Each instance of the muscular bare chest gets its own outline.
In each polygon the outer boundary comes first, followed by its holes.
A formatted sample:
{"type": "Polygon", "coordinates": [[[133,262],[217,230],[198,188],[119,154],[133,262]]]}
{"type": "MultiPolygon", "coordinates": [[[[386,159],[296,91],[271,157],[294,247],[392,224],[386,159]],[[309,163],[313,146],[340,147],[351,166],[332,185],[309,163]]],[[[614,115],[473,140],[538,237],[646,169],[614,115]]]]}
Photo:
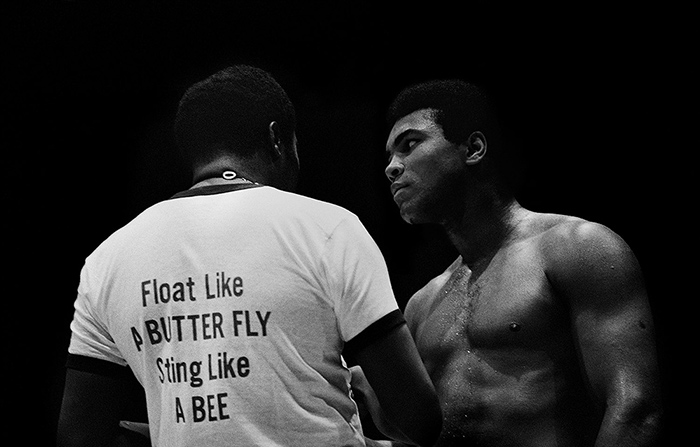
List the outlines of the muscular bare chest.
{"type": "Polygon", "coordinates": [[[573,339],[568,306],[563,296],[559,296],[547,277],[548,265],[540,244],[552,218],[538,216],[546,222],[515,243],[500,250],[480,272],[473,272],[459,260],[415,295],[407,308],[406,315],[419,351],[434,384],[442,405],[444,421],[440,445],[466,445],[465,440],[479,441],[482,445],[573,446],[585,442],[567,434],[590,411],[584,383],[580,378],[576,347],[573,339]]]}
{"type": "Polygon", "coordinates": [[[498,261],[498,265],[490,265],[479,277],[474,277],[466,265],[458,265],[449,276],[444,277],[441,285],[437,287],[432,297],[426,297],[430,303],[423,321],[423,337],[434,338],[449,338],[458,331],[462,337],[466,336],[474,344],[506,342],[509,334],[520,332],[523,328],[524,321],[532,312],[531,308],[548,299],[550,294],[544,276],[534,268],[510,262],[498,261]],[[516,267],[518,271],[508,269],[516,267]]]}
{"type": "Polygon", "coordinates": [[[574,351],[569,339],[568,319],[564,304],[558,299],[548,281],[542,264],[529,247],[520,247],[496,255],[487,268],[476,278],[465,265],[459,265],[436,280],[430,296],[419,297],[425,300],[416,311],[424,313],[420,323],[413,327],[416,343],[442,403],[445,420],[443,436],[459,436],[476,433],[504,436],[511,428],[514,433],[530,428],[494,425],[496,420],[533,421],[553,407],[557,392],[567,380],[561,372],[561,364],[573,364],[574,351]]]}
{"type": "Polygon", "coordinates": [[[458,265],[435,286],[432,296],[424,297],[427,305],[423,307],[424,316],[415,332],[416,342],[428,368],[440,370],[456,358],[472,355],[480,359],[490,357],[491,365],[503,371],[519,367],[518,359],[529,351],[536,352],[546,351],[548,346],[555,346],[555,342],[565,330],[565,308],[552,289],[537,255],[528,246],[512,248],[496,255],[477,278],[466,265],[458,265]]]}

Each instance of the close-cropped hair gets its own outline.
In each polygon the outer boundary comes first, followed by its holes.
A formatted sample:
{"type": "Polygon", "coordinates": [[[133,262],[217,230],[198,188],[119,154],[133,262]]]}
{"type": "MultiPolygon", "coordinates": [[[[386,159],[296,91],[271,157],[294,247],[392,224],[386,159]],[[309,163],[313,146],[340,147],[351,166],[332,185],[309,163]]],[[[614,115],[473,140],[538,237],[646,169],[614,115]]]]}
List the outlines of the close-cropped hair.
{"type": "Polygon", "coordinates": [[[445,80],[433,80],[413,85],[406,88],[399,93],[390,106],[387,113],[387,122],[390,127],[399,119],[418,110],[427,109],[432,109],[432,119],[442,128],[445,138],[452,143],[460,144],[466,142],[473,131],[482,131],[486,136],[487,140],[495,142],[499,137],[500,130],[494,107],[489,97],[483,89],[459,79],[449,79],[445,80]]]}
{"type": "Polygon", "coordinates": [[[270,74],[260,68],[244,65],[236,65],[220,71],[193,85],[186,91],[179,104],[174,127],[175,141],[183,156],[192,165],[207,162],[223,154],[231,154],[247,157],[269,144],[269,124],[275,120],[279,125],[281,143],[292,145],[296,124],[296,115],[294,107],[285,91],[270,74]]]}

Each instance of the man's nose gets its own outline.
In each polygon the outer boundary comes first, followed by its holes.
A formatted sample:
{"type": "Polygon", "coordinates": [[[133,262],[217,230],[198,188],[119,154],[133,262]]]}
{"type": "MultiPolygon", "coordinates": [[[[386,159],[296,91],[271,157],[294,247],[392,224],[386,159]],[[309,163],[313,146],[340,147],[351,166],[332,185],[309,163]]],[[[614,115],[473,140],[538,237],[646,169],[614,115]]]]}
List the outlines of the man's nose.
{"type": "Polygon", "coordinates": [[[399,163],[394,156],[385,169],[385,174],[390,182],[394,182],[404,171],[404,166],[400,163],[399,163]]]}

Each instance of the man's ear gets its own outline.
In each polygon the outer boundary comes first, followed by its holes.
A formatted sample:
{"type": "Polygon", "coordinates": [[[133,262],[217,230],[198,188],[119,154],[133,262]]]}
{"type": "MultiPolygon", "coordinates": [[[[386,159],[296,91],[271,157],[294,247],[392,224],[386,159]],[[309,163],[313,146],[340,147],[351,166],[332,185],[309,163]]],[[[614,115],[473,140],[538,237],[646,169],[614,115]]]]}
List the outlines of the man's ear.
{"type": "Polygon", "coordinates": [[[269,125],[269,136],[271,151],[271,153],[275,159],[281,157],[283,149],[281,142],[280,133],[281,133],[279,125],[276,121],[272,121],[269,125]]]}
{"type": "Polygon", "coordinates": [[[481,131],[474,131],[469,137],[466,143],[462,143],[466,150],[466,165],[472,165],[480,162],[487,152],[487,143],[486,138],[481,131]]]}

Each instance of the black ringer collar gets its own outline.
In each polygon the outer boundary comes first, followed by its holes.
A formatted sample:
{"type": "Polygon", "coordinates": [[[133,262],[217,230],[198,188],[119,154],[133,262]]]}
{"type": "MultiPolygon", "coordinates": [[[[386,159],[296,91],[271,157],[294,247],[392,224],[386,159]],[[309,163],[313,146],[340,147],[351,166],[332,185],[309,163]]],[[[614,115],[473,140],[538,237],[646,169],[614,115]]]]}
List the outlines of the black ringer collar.
{"type": "Polygon", "coordinates": [[[232,184],[224,184],[204,186],[186,190],[178,193],[171,197],[171,199],[209,195],[213,195],[228,192],[260,187],[264,185],[249,183],[234,183],[232,184]]]}

